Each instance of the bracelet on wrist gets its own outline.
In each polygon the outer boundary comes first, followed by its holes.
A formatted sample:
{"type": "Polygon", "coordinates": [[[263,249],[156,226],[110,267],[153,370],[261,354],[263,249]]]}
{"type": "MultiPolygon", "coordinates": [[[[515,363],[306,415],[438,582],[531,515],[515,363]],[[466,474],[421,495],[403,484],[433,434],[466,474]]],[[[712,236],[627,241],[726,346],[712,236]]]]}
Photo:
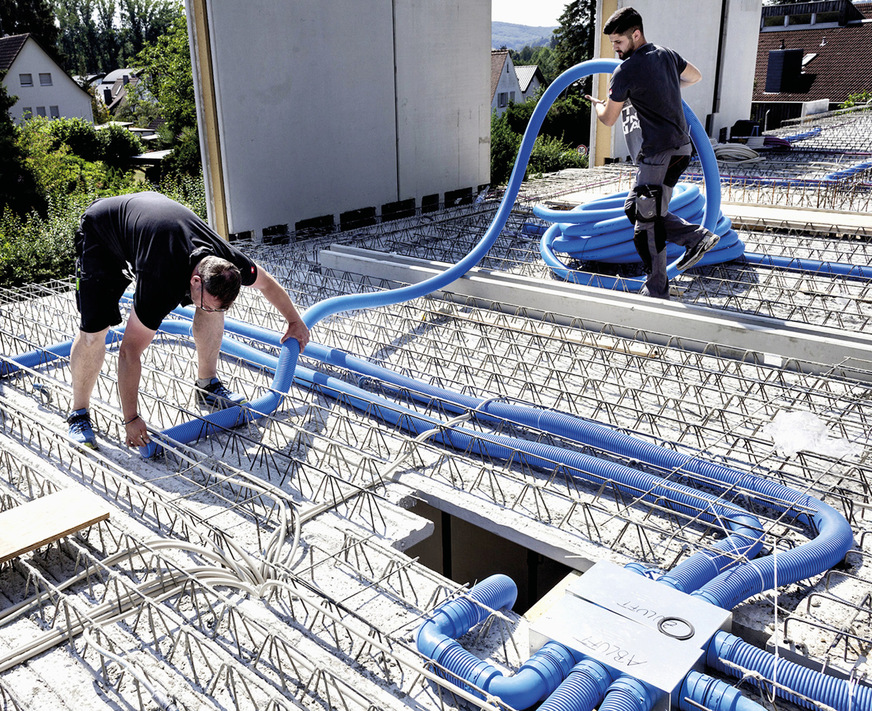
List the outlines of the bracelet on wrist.
{"type": "Polygon", "coordinates": [[[139,414],[137,414],[130,419],[126,421],[123,421],[123,425],[126,426],[130,424],[141,417],[140,416],[139,414]]]}

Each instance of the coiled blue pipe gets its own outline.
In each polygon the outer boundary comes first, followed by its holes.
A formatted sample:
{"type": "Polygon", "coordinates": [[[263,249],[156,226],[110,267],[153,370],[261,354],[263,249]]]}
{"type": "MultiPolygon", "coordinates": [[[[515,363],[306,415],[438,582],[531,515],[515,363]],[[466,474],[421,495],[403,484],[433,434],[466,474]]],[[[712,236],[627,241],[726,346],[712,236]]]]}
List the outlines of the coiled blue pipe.
{"type": "Polygon", "coordinates": [[[765,711],[765,707],[743,696],[739,690],[723,681],[696,671],[691,671],[685,678],[682,685],[678,702],[680,711],[700,711],[700,707],[713,711],[765,711]]]}
{"type": "MultiPolygon", "coordinates": [[[[694,216],[706,229],[719,234],[732,234],[735,239],[724,240],[724,244],[718,248],[721,252],[719,261],[737,257],[743,252],[744,246],[720,214],[720,182],[716,158],[710,141],[701,124],[687,104],[682,104],[692,140],[702,164],[706,191],[705,208],[701,220],[694,216]]],[[[557,241],[562,230],[560,223],[570,222],[566,212],[550,211],[540,208],[534,208],[534,212],[544,219],[556,221],[545,233],[540,243],[540,254],[547,265],[559,276],[564,279],[593,286],[631,291],[639,291],[645,283],[643,278],[618,278],[602,275],[582,274],[569,269],[554,253],[552,244],[557,241]]],[[[632,244],[632,227],[623,212],[623,203],[615,204],[616,198],[612,197],[609,203],[613,210],[594,231],[598,234],[622,226],[629,230],[629,240],[623,239],[618,242],[613,239],[598,240],[591,253],[586,246],[579,247],[587,259],[592,259],[591,254],[595,254],[598,261],[638,261],[629,248],[632,244]]],[[[699,194],[682,187],[670,202],[670,210],[674,201],[678,212],[699,194]]],[[[677,252],[673,245],[672,251],[667,253],[668,258],[676,258],[667,268],[667,278],[673,278],[679,273],[675,265],[683,251],[677,252]]],[[[593,233],[580,226],[569,228],[568,236],[573,237],[593,233]]],[[[715,250],[704,256],[700,264],[713,263],[715,250]]],[[[568,244],[564,241],[561,248],[565,251],[568,244]]],[[[599,206],[595,205],[590,208],[595,213],[599,206]]],[[[586,214],[582,219],[587,220],[586,214]]]]}
{"type": "Polygon", "coordinates": [[[751,684],[760,685],[753,674],[746,675],[729,665],[733,664],[761,675],[766,679],[776,679],[778,683],[811,700],[806,700],[775,686],[766,686],[766,691],[773,691],[781,697],[801,707],[815,710],[819,708],[814,702],[825,704],[841,711],[869,711],[872,707],[872,687],[841,680],[791,662],[759,649],[724,631],[720,631],[714,635],[707,651],[706,663],[710,668],[731,676],[740,676],[751,684]]]}

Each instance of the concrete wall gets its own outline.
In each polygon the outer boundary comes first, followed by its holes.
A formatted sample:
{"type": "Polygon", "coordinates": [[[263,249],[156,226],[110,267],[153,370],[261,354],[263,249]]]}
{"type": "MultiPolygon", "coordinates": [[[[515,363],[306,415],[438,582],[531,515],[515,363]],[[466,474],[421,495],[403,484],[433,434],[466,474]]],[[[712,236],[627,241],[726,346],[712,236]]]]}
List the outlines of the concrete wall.
{"type": "Polygon", "coordinates": [[[93,117],[90,95],[80,87],[64,72],[34,40],[29,38],[25,43],[6,75],[5,84],[10,95],[17,96],[19,100],[8,111],[13,122],[21,123],[24,119],[25,109],[29,108],[34,116],[38,115],[38,109],[43,108],[47,117],[51,117],[51,106],[58,106],[58,117],[82,118],[92,123],[93,117]],[[21,87],[19,77],[21,73],[32,74],[33,85],[29,87],[21,87]],[[52,82],[50,86],[41,86],[39,73],[50,73],[52,82]]]}
{"type": "MultiPolygon", "coordinates": [[[[598,56],[614,57],[607,38],[600,33],[604,21],[614,10],[628,5],[637,9],[643,17],[646,39],[652,43],[671,47],[699,68],[703,78],[699,83],[683,90],[683,98],[714,139],[723,126],[732,126],[737,120],[749,118],[750,112],[762,0],[670,0],[667,13],[661,0],[598,0],[598,56]],[[723,39],[720,39],[723,15],[723,39]]],[[[628,153],[619,125],[613,131],[607,152],[613,157],[626,158],[628,153]]],[[[593,121],[591,145],[596,145],[596,138],[609,129],[593,121]]],[[[597,162],[601,164],[605,156],[600,142],[597,162]]],[[[598,92],[604,98],[606,94],[604,88],[598,92]]]]}
{"type": "MultiPolygon", "coordinates": [[[[385,204],[427,196],[481,185],[489,180],[489,140],[490,0],[448,0],[437,4],[416,0],[357,0],[353,4],[331,0],[251,0],[245,3],[221,3],[210,0],[188,0],[194,57],[200,121],[216,124],[201,132],[211,210],[225,212],[227,232],[260,232],[266,228],[324,217],[338,221],[342,213],[373,208],[378,215],[385,204]],[[214,99],[214,113],[205,110],[214,99]]],[[[221,226],[221,216],[210,214],[211,223],[221,226]]]]}

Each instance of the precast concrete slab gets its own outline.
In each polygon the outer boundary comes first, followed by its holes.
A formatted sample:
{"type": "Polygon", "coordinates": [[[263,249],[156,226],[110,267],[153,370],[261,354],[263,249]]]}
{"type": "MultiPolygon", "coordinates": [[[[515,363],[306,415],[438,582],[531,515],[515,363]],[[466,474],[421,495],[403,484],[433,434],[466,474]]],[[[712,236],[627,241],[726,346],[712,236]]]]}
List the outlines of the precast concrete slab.
{"type": "MultiPolygon", "coordinates": [[[[814,373],[840,371],[847,377],[862,380],[872,379],[872,335],[736,312],[729,312],[679,302],[655,300],[635,294],[475,268],[443,290],[434,292],[441,297],[490,307],[501,304],[523,309],[527,315],[599,332],[606,323],[610,334],[633,338],[644,331],[646,343],[666,345],[680,339],[682,348],[702,352],[716,351],[719,355],[814,373]]],[[[320,253],[321,264],[332,269],[402,284],[419,283],[444,271],[451,266],[445,263],[371,251],[365,249],[335,245],[320,253]]]]}

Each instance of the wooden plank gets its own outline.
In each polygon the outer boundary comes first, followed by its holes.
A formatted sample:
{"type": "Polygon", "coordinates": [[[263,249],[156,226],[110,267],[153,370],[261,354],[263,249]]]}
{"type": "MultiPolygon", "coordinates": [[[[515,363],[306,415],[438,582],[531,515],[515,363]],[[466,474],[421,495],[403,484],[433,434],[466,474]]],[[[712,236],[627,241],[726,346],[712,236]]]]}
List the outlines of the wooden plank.
{"type": "Polygon", "coordinates": [[[0,512],[0,564],[108,518],[110,511],[108,503],[84,489],[77,487],[60,491],[0,512]]]}

